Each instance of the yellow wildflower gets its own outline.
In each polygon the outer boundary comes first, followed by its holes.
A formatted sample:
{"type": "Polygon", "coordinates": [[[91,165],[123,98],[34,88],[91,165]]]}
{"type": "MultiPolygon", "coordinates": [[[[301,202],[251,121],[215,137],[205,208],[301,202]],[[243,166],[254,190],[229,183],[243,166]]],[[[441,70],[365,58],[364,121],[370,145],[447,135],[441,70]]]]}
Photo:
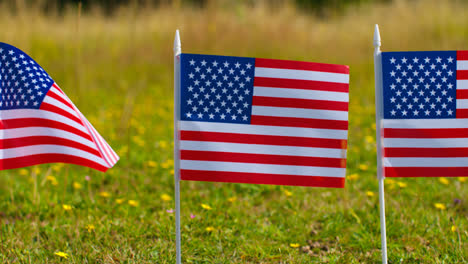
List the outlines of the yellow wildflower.
{"type": "Polygon", "coordinates": [[[210,226],[211,227],[206,227],[206,229],[205,229],[207,232],[211,232],[215,230],[215,228],[210,226]]]}
{"type": "Polygon", "coordinates": [[[368,169],[368,165],[364,164],[360,164],[359,167],[359,169],[363,171],[367,171],[368,169]]]}
{"type": "Polygon", "coordinates": [[[141,147],[145,146],[145,142],[141,137],[137,136],[133,136],[132,139],[133,142],[137,145],[141,147]]]}
{"type": "Polygon", "coordinates": [[[228,201],[232,203],[236,201],[237,199],[237,197],[230,197],[229,199],[228,197],[228,201]]]}
{"type": "Polygon", "coordinates": [[[205,204],[201,204],[201,207],[204,209],[208,210],[212,210],[212,209],[209,205],[205,204]]]}
{"type": "Polygon", "coordinates": [[[440,203],[435,203],[434,205],[437,209],[444,210],[446,209],[446,206],[444,204],[440,203]]]}
{"type": "Polygon", "coordinates": [[[139,205],[138,201],[134,200],[128,200],[128,204],[133,207],[137,207],[139,205]]]}
{"type": "Polygon", "coordinates": [[[347,177],[348,180],[356,180],[360,177],[359,176],[357,173],[353,173],[355,174],[352,174],[348,176],[347,177]]]}
{"type": "Polygon", "coordinates": [[[29,174],[29,171],[26,169],[20,169],[19,172],[20,175],[25,176],[29,174]]]}
{"type": "Polygon", "coordinates": [[[369,197],[373,197],[374,196],[374,192],[370,191],[366,191],[366,195],[369,197]]]}
{"type": "Polygon", "coordinates": [[[403,182],[399,182],[399,180],[397,183],[400,188],[404,188],[407,187],[407,184],[403,182]]]}
{"type": "Polygon", "coordinates": [[[385,183],[386,183],[391,185],[396,183],[395,180],[387,178],[385,179],[385,183]]]}
{"type": "Polygon", "coordinates": [[[449,181],[444,177],[440,177],[439,180],[439,182],[445,185],[448,185],[449,183],[449,181]]]}
{"type": "Polygon", "coordinates": [[[153,168],[157,167],[157,163],[154,161],[151,160],[147,162],[148,167],[152,167],[153,168]]]}
{"type": "Polygon", "coordinates": [[[125,200],[126,199],[120,198],[119,198],[115,200],[117,204],[122,204],[125,200]]]}
{"type": "Polygon", "coordinates": [[[169,167],[173,167],[174,163],[175,162],[171,159],[170,159],[166,161],[161,164],[161,167],[165,169],[168,169],[169,167]]]}
{"type": "Polygon", "coordinates": [[[284,190],[284,194],[289,197],[293,195],[293,193],[287,190],[284,190]]]}
{"type": "Polygon", "coordinates": [[[370,144],[375,143],[374,137],[368,135],[368,136],[365,137],[365,141],[370,144]]]}
{"type": "Polygon", "coordinates": [[[91,224],[89,225],[87,225],[86,228],[89,233],[90,233],[95,230],[95,226],[91,224]]]}
{"type": "Polygon", "coordinates": [[[83,186],[79,183],[78,182],[74,182],[73,184],[73,188],[77,190],[81,189],[82,187],[83,186]]]}
{"type": "Polygon", "coordinates": [[[66,253],[59,251],[60,252],[55,252],[54,255],[56,255],[62,258],[68,259],[69,255],[66,253]]]}
{"type": "Polygon", "coordinates": [[[61,169],[64,165],[63,163],[56,163],[58,164],[54,164],[52,167],[52,170],[56,172],[60,171],[61,169]]]}
{"type": "Polygon", "coordinates": [[[174,175],[174,169],[171,169],[170,172],[171,175],[174,175]]]}
{"type": "Polygon", "coordinates": [[[163,149],[167,149],[168,147],[168,145],[167,141],[161,140],[158,142],[159,147],[161,147],[163,149]]]}
{"type": "Polygon", "coordinates": [[[468,178],[466,177],[458,177],[458,181],[461,182],[466,182],[468,178]]]}
{"type": "Polygon", "coordinates": [[[372,127],[373,130],[376,130],[376,123],[373,123],[371,127],[372,127]]]}
{"type": "Polygon", "coordinates": [[[33,171],[35,174],[40,174],[41,170],[39,167],[35,167],[34,166],[33,171]]]}
{"type": "Polygon", "coordinates": [[[295,248],[301,247],[300,246],[300,244],[298,243],[290,243],[290,247],[295,248]]]}
{"type": "Polygon", "coordinates": [[[99,193],[99,197],[100,196],[104,198],[106,198],[110,197],[110,193],[105,191],[103,191],[99,193]]]}
{"type": "Polygon", "coordinates": [[[48,176],[46,176],[46,180],[48,181],[54,186],[58,185],[58,183],[55,177],[50,175],[48,176]]]}
{"type": "Polygon", "coordinates": [[[452,225],[451,230],[452,232],[456,232],[457,231],[457,227],[454,225],[452,225]]]}
{"type": "Polygon", "coordinates": [[[172,197],[167,194],[162,194],[161,197],[162,200],[165,201],[171,201],[172,199],[172,197]]]}
{"type": "Polygon", "coordinates": [[[72,206],[71,205],[63,204],[62,207],[65,211],[71,211],[72,210],[72,206]]]}

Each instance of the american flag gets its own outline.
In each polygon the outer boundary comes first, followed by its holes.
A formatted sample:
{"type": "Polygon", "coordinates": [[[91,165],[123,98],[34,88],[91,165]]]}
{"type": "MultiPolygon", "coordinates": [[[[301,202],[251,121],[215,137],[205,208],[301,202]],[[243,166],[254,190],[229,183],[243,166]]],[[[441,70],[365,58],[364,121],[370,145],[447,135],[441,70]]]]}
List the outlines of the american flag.
{"type": "Polygon", "coordinates": [[[444,176],[451,177],[468,175],[468,51],[430,51],[426,52],[382,52],[383,93],[384,111],[383,125],[384,171],[386,177],[433,177],[444,176]]]}
{"type": "Polygon", "coordinates": [[[0,42],[0,170],[11,169],[45,163],[60,162],[75,164],[90,167],[101,171],[105,171],[116,163],[118,159],[117,155],[47,73],[44,69],[39,66],[34,60],[25,53],[10,45],[0,42]]]}
{"type": "Polygon", "coordinates": [[[348,66],[292,61],[205,55],[181,54],[180,136],[180,174],[182,180],[208,181],[328,187],[344,187],[345,178],[348,120],[348,110],[349,70],[348,66]]]}

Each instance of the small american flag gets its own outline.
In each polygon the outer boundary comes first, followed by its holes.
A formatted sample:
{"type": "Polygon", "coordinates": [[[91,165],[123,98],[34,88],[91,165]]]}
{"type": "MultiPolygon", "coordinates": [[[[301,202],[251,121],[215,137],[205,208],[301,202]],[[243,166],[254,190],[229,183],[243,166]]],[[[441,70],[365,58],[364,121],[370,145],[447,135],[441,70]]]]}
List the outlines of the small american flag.
{"type": "Polygon", "coordinates": [[[348,66],[292,61],[189,54],[181,54],[180,145],[180,174],[182,180],[212,181],[223,182],[330,187],[344,187],[345,178],[348,120],[348,110],[349,70],[348,66]]]}
{"type": "Polygon", "coordinates": [[[117,155],[46,72],[31,58],[25,53],[10,45],[0,42],[0,170],[10,169],[46,163],[61,162],[75,164],[90,167],[101,171],[105,171],[116,163],[118,159],[117,155]]]}
{"type": "Polygon", "coordinates": [[[468,51],[430,51],[428,52],[382,52],[383,93],[384,111],[383,127],[384,171],[386,177],[429,177],[446,176],[468,176],[468,51]]]}

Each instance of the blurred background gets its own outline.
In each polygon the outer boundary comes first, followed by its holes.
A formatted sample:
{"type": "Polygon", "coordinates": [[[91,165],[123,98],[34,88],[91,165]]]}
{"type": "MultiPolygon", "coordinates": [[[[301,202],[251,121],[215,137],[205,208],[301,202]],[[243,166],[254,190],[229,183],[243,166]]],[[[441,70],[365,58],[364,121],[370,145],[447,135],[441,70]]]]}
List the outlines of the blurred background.
{"type": "MultiPolygon", "coordinates": [[[[104,174],[72,165],[51,164],[0,172],[0,263],[174,263],[175,249],[174,241],[172,132],[173,44],[175,30],[180,29],[183,52],[296,60],[350,65],[350,114],[346,189],[333,189],[192,182],[182,182],[182,243],[184,263],[378,263],[380,259],[380,237],[375,159],[375,137],[373,47],[374,23],[380,26],[383,51],[468,49],[468,1],[398,0],[272,0],[268,1],[187,0],[0,0],[0,40],[22,49],[42,66],[122,158],[116,166],[104,174]]],[[[466,178],[386,179],[389,256],[391,263],[466,263],[468,259],[468,190],[466,178]]]]}

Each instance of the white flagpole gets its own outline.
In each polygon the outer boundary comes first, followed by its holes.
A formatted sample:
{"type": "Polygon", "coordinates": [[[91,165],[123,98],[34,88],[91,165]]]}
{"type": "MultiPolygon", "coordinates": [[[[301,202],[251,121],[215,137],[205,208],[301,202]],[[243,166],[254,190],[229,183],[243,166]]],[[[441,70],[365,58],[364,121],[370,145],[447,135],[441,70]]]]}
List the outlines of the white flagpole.
{"type": "Polygon", "coordinates": [[[383,91],[382,82],[381,55],[380,47],[381,45],[381,40],[378,26],[376,23],[374,34],[374,61],[375,83],[375,98],[376,126],[377,160],[377,173],[379,184],[379,192],[380,214],[381,240],[382,263],[387,264],[387,251],[386,234],[385,211],[384,188],[384,173],[382,165],[382,126],[381,122],[383,118],[383,98],[382,93],[383,91]]]}
{"type": "Polygon", "coordinates": [[[180,219],[180,171],[179,148],[179,129],[180,107],[180,65],[181,43],[178,29],[176,32],[174,43],[174,169],[175,191],[175,203],[176,243],[176,263],[181,264],[181,242],[180,219]]]}

